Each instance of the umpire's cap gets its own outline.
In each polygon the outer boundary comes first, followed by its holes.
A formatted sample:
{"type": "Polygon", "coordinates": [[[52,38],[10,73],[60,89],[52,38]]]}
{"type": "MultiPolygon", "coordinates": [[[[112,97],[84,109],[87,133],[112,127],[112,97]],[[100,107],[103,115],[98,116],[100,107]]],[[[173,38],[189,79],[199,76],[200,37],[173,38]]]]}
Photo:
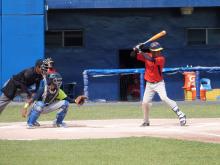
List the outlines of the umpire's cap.
{"type": "Polygon", "coordinates": [[[43,60],[42,59],[38,59],[35,63],[35,67],[41,67],[42,63],[43,65],[43,60]]]}
{"type": "Polygon", "coordinates": [[[150,50],[153,51],[159,51],[163,50],[163,49],[159,43],[157,42],[152,42],[150,45],[150,50]]]}

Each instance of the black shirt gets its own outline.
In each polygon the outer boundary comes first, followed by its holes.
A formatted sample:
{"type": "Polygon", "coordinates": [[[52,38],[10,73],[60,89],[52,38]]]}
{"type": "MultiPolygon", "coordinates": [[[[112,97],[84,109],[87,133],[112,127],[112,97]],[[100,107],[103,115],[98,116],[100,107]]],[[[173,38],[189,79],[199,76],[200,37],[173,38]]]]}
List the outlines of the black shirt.
{"type": "Polygon", "coordinates": [[[28,91],[28,87],[34,84],[36,84],[36,90],[34,91],[37,91],[39,87],[40,83],[40,82],[43,78],[41,74],[36,73],[35,68],[33,67],[26,69],[17,74],[12,76],[12,77],[7,84],[3,87],[2,91],[8,98],[13,99],[15,96],[18,89],[22,90],[20,91],[26,93],[30,96],[31,94],[29,90],[28,91]]]}
{"type": "Polygon", "coordinates": [[[21,84],[26,86],[27,87],[32,86],[30,85],[36,84],[36,91],[39,88],[40,82],[43,78],[41,74],[36,73],[35,68],[33,67],[31,68],[29,68],[22,71],[16,75],[13,75],[12,79],[17,82],[21,84]]]}

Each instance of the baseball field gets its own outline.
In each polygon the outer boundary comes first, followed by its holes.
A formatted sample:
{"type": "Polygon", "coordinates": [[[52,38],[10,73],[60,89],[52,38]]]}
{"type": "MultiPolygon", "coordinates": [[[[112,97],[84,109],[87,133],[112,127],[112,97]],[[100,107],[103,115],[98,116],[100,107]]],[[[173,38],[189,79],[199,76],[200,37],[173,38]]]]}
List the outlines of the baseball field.
{"type": "Polygon", "coordinates": [[[51,124],[56,114],[52,113],[41,116],[39,120],[41,127],[34,129],[26,129],[25,119],[21,118],[20,111],[22,104],[12,104],[0,115],[0,165],[27,164],[47,164],[49,165],[60,164],[64,165],[71,164],[89,165],[110,164],[122,165],[127,164],[148,164],[152,165],[163,164],[163,165],[194,164],[205,165],[210,164],[214,165],[220,164],[220,115],[219,102],[180,102],[178,103],[182,111],[186,113],[187,117],[187,126],[183,127],[179,126],[178,120],[175,115],[165,104],[159,103],[154,104],[150,113],[151,119],[151,127],[140,127],[142,120],[142,115],[140,103],[86,103],[84,106],[78,107],[72,104],[66,117],[66,122],[69,128],[53,128],[51,124]]]}

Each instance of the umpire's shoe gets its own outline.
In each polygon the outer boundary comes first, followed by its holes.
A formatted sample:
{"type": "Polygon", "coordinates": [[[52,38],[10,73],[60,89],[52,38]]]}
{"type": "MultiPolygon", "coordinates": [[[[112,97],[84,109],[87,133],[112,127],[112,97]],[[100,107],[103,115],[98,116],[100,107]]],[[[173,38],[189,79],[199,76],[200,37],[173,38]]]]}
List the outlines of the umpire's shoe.
{"type": "Polygon", "coordinates": [[[181,126],[185,126],[186,124],[186,115],[181,116],[179,117],[180,125],[181,126]]]}
{"type": "Polygon", "coordinates": [[[150,123],[149,122],[145,122],[140,125],[141,127],[150,126],[150,123]]]}

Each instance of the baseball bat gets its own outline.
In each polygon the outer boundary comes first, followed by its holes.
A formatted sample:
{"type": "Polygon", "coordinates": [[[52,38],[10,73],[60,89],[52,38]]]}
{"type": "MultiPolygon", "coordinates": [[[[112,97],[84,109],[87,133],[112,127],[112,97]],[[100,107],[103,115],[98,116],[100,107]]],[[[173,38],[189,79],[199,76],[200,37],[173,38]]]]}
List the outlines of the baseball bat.
{"type": "Polygon", "coordinates": [[[145,44],[149,42],[154,41],[160,38],[165,35],[166,35],[166,31],[164,30],[160,32],[153,36],[149,39],[143,43],[141,44],[145,44]]]}

